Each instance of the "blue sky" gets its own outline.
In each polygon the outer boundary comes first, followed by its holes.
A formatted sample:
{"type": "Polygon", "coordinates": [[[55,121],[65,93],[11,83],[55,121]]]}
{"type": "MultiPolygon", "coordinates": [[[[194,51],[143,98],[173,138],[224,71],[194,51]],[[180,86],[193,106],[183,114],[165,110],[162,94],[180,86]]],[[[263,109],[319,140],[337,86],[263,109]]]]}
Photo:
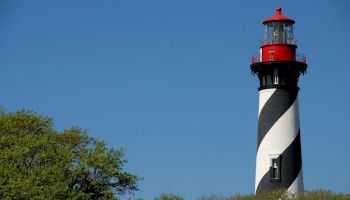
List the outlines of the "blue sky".
{"type": "MultiPolygon", "coordinates": [[[[226,195],[239,193],[244,194],[253,192],[254,186],[256,143],[257,139],[258,79],[250,74],[251,55],[257,53],[263,33],[262,21],[275,13],[277,1],[211,0],[106,0],[102,1],[84,0],[63,0],[59,1],[39,0],[0,0],[0,103],[10,111],[27,108],[54,118],[57,128],[61,130],[77,125],[89,129],[91,135],[106,141],[110,147],[124,148],[128,162],[126,169],[144,178],[135,197],[150,199],[164,192],[171,192],[183,195],[188,199],[211,193],[220,193],[226,195]]],[[[349,87],[350,59],[350,13],[350,2],[346,0],[296,1],[281,1],[283,13],[297,21],[295,29],[299,50],[307,55],[309,67],[308,73],[300,81],[299,105],[300,110],[305,189],[326,188],[339,192],[350,193],[350,144],[350,91],[349,87]]]]}

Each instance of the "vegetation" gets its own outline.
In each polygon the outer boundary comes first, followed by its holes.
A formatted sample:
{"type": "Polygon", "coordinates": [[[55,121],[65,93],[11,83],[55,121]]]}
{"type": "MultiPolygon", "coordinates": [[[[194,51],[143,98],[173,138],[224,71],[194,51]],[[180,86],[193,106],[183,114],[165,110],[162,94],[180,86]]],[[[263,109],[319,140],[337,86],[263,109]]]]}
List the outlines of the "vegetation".
{"type": "MultiPolygon", "coordinates": [[[[241,195],[229,196],[227,197],[223,195],[217,194],[211,194],[207,196],[203,196],[196,199],[199,200],[350,200],[350,194],[341,194],[319,189],[320,190],[308,191],[303,194],[298,196],[289,194],[284,190],[277,190],[273,192],[269,193],[262,193],[255,195],[254,194],[248,195],[241,195]]],[[[170,194],[162,194],[161,196],[154,199],[155,200],[183,200],[186,199],[178,195],[170,194]]]]}
{"type": "MultiPolygon", "coordinates": [[[[39,200],[62,199],[82,200],[89,199],[96,200],[113,199],[130,194],[138,190],[138,182],[140,178],[131,173],[122,170],[126,162],[123,158],[124,154],[121,149],[108,149],[104,142],[88,136],[87,131],[76,127],[61,131],[55,130],[53,120],[31,111],[22,110],[14,113],[9,113],[0,108],[0,199],[35,199],[39,200]]],[[[325,190],[310,191],[298,196],[289,194],[284,190],[279,190],[269,193],[262,193],[255,195],[244,195],[226,196],[213,194],[197,198],[197,200],[350,200],[350,194],[340,194],[325,190]]],[[[179,195],[163,193],[153,200],[184,200],[185,198],[179,195]]]]}
{"type": "Polygon", "coordinates": [[[164,193],[158,197],[154,198],[154,200],[183,200],[185,199],[181,196],[173,194],[166,194],[164,193]]]}
{"type": "Polygon", "coordinates": [[[198,200],[350,200],[350,194],[340,194],[325,190],[320,189],[318,190],[305,192],[304,194],[298,196],[289,194],[284,190],[277,190],[273,192],[269,193],[260,193],[256,195],[253,194],[249,195],[238,195],[227,197],[221,195],[217,195],[213,194],[208,196],[204,196],[197,199],[198,200]]]}
{"type": "Polygon", "coordinates": [[[88,136],[87,131],[80,128],[71,128],[61,132],[54,129],[54,125],[53,120],[33,112],[24,110],[12,113],[8,113],[1,109],[0,116],[0,199],[96,199],[117,199],[117,197],[132,193],[138,189],[138,184],[139,179],[136,175],[123,171],[123,167],[126,161],[122,150],[108,149],[104,142],[98,140],[88,136]]]}

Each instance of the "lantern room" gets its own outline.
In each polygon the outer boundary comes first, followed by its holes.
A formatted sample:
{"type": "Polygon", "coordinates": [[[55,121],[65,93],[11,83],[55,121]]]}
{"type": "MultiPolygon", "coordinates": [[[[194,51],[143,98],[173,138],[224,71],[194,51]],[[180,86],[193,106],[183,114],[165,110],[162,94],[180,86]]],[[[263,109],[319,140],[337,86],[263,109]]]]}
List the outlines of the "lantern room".
{"type": "Polygon", "coordinates": [[[277,7],[277,10],[276,15],[273,16],[263,22],[265,31],[264,36],[264,40],[263,44],[290,44],[295,45],[295,43],[293,35],[293,25],[295,22],[291,19],[283,15],[281,11],[282,11],[281,7],[277,7]]]}
{"type": "Polygon", "coordinates": [[[277,7],[275,15],[263,21],[264,29],[264,36],[259,55],[253,56],[252,63],[260,62],[283,61],[291,61],[306,62],[305,56],[301,54],[300,55],[296,53],[297,46],[296,41],[293,34],[293,26],[296,22],[294,20],[282,14],[282,7],[277,7]]]}
{"type": "Polygon", "coordinates": [[[253,56],[252,60],[251,71],[259,76],[260,84],[260,89],[273,88],[293,88],[297,87],[298,79],[300,75],[305,73],[307,68],[306,59],[305,55],[296,52],[297,47],[293,32],[294,20],[282,14],[282,10],[281,7],[277,7],[275,15],[263,21],[264,29],[264,37],[261,45],[259,54],[253,56]]]}

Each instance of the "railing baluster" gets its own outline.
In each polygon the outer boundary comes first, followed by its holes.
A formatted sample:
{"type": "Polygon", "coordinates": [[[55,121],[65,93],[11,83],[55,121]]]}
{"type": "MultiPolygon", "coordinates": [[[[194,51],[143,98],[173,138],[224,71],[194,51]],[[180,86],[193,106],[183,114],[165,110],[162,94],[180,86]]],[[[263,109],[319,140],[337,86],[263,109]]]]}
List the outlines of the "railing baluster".
{"type": "MultiPolygon", "coordinates": [[[[296,58],[295,56],[295,61],[305,63],[306,65],[307,58],[306,60],[306,55],[302,53],[297,53],[296,58]]],[[[259,63],[259,62],[263,62],[264,61],[260,60],[260,53],[253,55],[252,58],[252,64],[259,63]]]]}

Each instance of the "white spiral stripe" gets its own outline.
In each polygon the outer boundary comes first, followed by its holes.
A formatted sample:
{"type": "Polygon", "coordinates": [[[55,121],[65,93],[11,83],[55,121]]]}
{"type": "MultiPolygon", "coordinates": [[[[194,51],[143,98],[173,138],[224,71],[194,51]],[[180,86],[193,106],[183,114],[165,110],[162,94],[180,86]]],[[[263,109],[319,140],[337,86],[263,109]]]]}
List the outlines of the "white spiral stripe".
{"type": "Polygon", "coordinates": [[[279,120],[278,119],[265,136],[259,146],[256,159],[257,166],[256,169],[256,173],[255,190],[256,190],[260,181],[267,172],[268,172],[271,165],[271,154],[282,154],[285,149],[293,142],[299,131],[299,122],[298,101],[297,97],[295,101],[292,105],[281,117],[279,120]]]}
{"type": "Polygon", "coordinates": [[[288,189],[288,192],[293,194],[302,193],[304,192],[303,177],[303,170],[301,169],[297,177],[292,184],[288,189]]]}
{"type": "Polygon", "coordinates": [[[277,89],[275,88],[271,88],[273,89],[268,89],[260,90],[259,93],[259,107],[258,116],[260,116],[260,113],[262,109],[268,100],[277,89]]]}

